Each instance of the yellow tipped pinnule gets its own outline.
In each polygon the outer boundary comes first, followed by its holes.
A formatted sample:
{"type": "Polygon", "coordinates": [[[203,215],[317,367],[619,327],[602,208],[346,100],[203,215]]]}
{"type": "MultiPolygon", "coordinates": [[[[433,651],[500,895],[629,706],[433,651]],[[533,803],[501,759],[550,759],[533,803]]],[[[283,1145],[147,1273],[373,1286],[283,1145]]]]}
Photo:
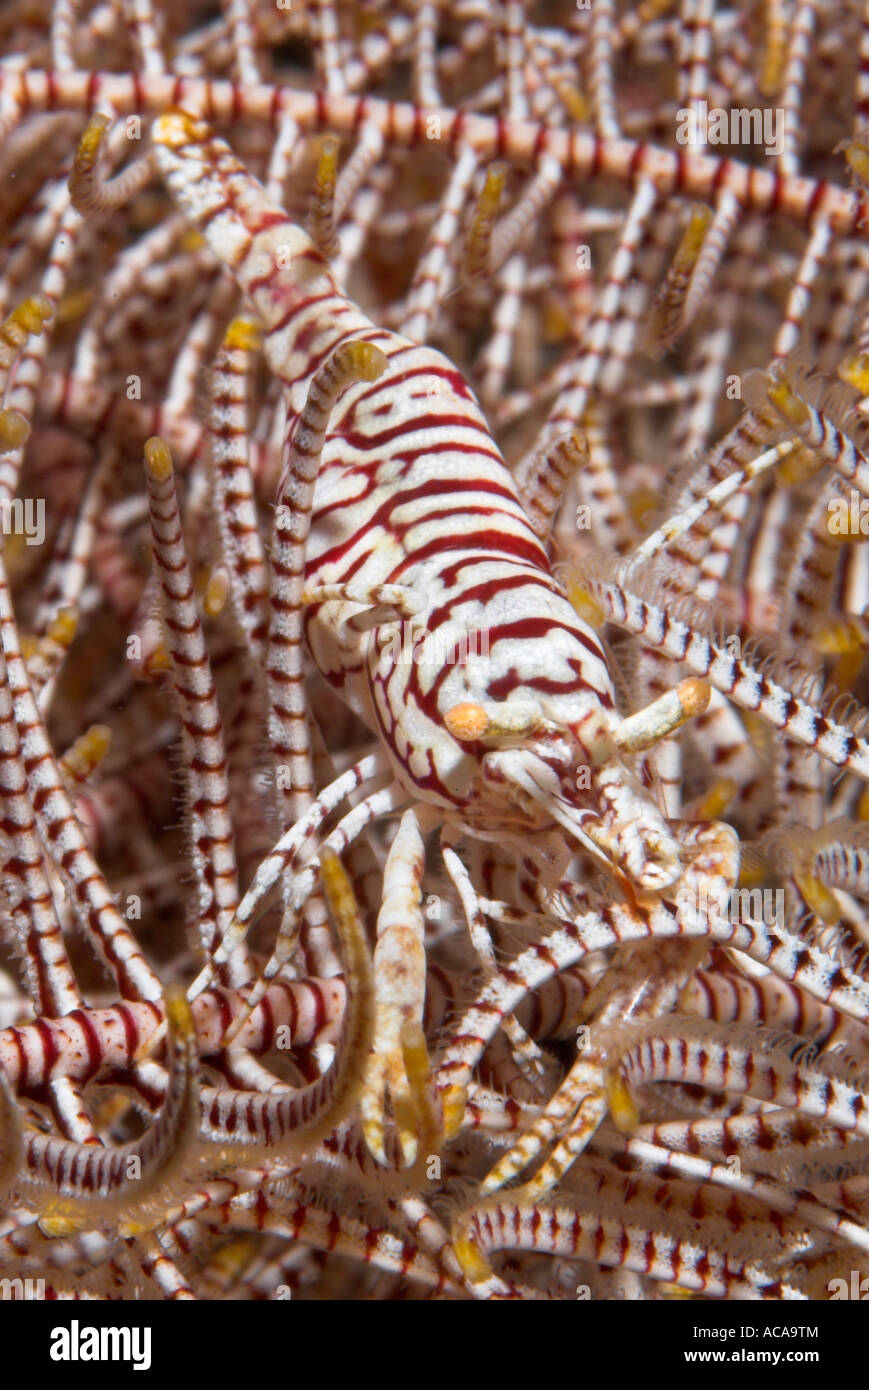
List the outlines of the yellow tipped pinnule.
{"type": "Polygon", "coordinates": [[[95,112],[91,116],[80,139],[75,152],[70,183],[72,183],[76,175],[91,171],[97,159],[104,134],[110,120],[104,113],[95,112]]]}
{"type": "Polygon", "coordinates": [[[143,662],[143,673],[149,677],[158,675],[171,670],[171,657],[165,642],[161,641],[146,657],[143,662]]]}
{"type": "Polygon", "coordinates": [[[759,91],[764,97],[772,98],[779,92],[784,78],[789,38],[789,29],[788,18],[780,0],[765,0],[763,6],[765,26],[766,30],[761,70],[758,80],[759,91]]]}
{"type": "Polygon", "coordinates": [[[30,433],[30,424],[22,414],[14,410],[0,409],[0,450],[10,450],[20,448],[26,441],[30,433]]]}
{"type": "MultiPolygon", "coordinates": [[[[418,1137],[428,1150],[439,1149],[443,1135],[443,1114],[434,1089],[431,1064],[424,1032],[420,1024],[413,1022],[405,1022],[400,1029],[400,1042],[404,1069],[409,1088],[411,1114],[399,1125],[406,1132],[402,1140],[406,1152],[409,1139],[414,1148],[418,1137]]],[[[398,1117],[398,1102],[394,1100],[398,1117]]]]}
{"type": "Polygon", "coordinates": [[[843,143],[839,148],[844,148],[845,158],[852,175],[864,189],[869,188],[869,148],[866,143],[869,138],[869,133],[865,128],[856,133],[852,141],[843,143]]]}
{"type": "Polygon", "coordinates": [[[78,1233],[87,1222],[72,1202],[68,1202],[61,1198],[55,1198],[48,1203],[38,1219],[37,1225],[42,1234],[49,1239],[55,1239],[69,1237],[78,1233]]]}
{"type": "Polygon", "coordinates": [[[201,250],[208,245],[207,239],[199,232],[192,228],[187,228],[180,240],[179,246],[182,251],[189,252],[196,252],[201,250]]]}
{"type": "Polygon", "coordinates": [[[692,808],[692,817],[697,820],[719,820],[737,793],[738,787],[734,779],[726,777],[716,780],[704,795],[697,799],[692,808]]]}
{"type": "Polygon", "coordinates": [[[79,321],[88,312],[92,305],[95,297],[95,291],[92,286],[78,288],[63,295],[57,306],[56,321],[59,326],[79,321]]]}
{"type": "Polygon", "coordinates": [[[801,446],[795,446],[790,449],[776,469],[773,475],[776,485],[780,487],[795,487],[814,475],[823,466],[820,457],[809,449],[801,446]]]}
{"type": "Polygon", "coordinates": [[[541,327],[542,340],[546,345],[563,343],[569,335],[571,327],[571,320],[565,304],[554,297],[547,300],[543,307],[541,327]]]}
{"type": "Polygon", "coordinates": [[[705,203],[692,206],[691,214],[663,283],[651,306],[647,339],[649,350],[657,357],[673,344],[681,328],[686,297],[712,215],[712,210],[705,203]]]}
{"type": "Polygon", "coordinates": [[[183,986],[179,984],[173,984],[168,986],[164,992],[164,1004],[168,1024],[174,1034],[183,1038],[191,1038],[194,1034],[195,1028],[192,1010],[183,986]]]}
{"type": "Polygon", "coordinates": [[[171,454],[165,441],[160,436],[154,436],[147,440],[144,447],[145,465],[147,474],[158,483],[166,481],[172,476],[173,468],[171,454]]]}
{"type": "Polygon", "coordinates": [[[338,855],[329,846],[323,846],[319,853],[322,886],[324,894],[336,920],[349,921],[357,915],[358,909],[350,880],[338,855]]]}
{"type": "Polygon", "coordinates": [[[562,80],[555,80],[553,84],[560,100],[571,120],[580,123],[588,121],[591,113],[588,101],[579,89],[569,82],[562,80]]]}
{"type": "Polygon", "coordinates": [[[869,625],[866,620],[855,614],[839,619],[834,619],[816,629],[812,637],[812,644],[817,651],[825,655],[841,656],[863,651],[869,644],[869,625]]]}
{"type": "Polygon", "coordinates": [[[649,516],[658,506],[660,502],[659,494],[651,487],[641,483],[627,494],[627,509],[632,519],[639,525],[645,525],[649,516]]]}
{"type": "Polygon", "coordinates": [[[606,618],[604,610],[584,585],[577,580],[568,578],[566,585],[568,599],[579,617],[593,628],[597,629],[605,626],[606,618]]]}
{"type": "Polygon", "coordinates": [[[315,188],[318,193],[324,193],[334,188],[340,142],[336,135],[328,134],[321,139],[318,155],[317,168],[315,178],[315,188]]]}
{"type": "Polygon", "coordinates": [[[190,143],[207,139],[211,132],[207,124],[199,118],[178,107],[170,109],[157,118],[152,127],[152,141],[174,149],[182,148],[190,143]]]}
{"type": "Polygon", "coordinates": [[[45,295],[37,294],[26,298],[15,308],[6,321],[4,328],[14,325],[22,330],[25,335],[40,335],[45,324],[51,317],[54,311],[52,303],[45,295]]]}
{"type": "Polygon", "coordinates": [[[333,135],[327,135],[320,142],[309,217],[309,229],[312,239],[323,256],[330,258],[338,252],[338,240],[335,232],[334,213],[338,155],[340,141],[333,135]]]}
{"type": "Polygon", "coordinates": [[[852,386],[864,396],[869,396],[869,351],[860,350],[845,357],[837,368],[837,374],[841,380],[852,386]]]}
{"type": "Polygon", "coordinates": [[[503,162],[496,162],[488,167],[485,174],[484,183],[477,204],[478,214],[493,216],[497,211],[506,181],[508,165],[503,162]]]}
{"type": "Polygon", "coordinates": [[[816,876],[807,872],[794,872],[794,879],[798,889],[811,911],[827,925],[834,925],[841,920],[842,910],[833,892],[816,876]]]}
{"type": "Polygon", "coordinates": [[[386,369],[388,360],[384,352],[373,343],[361,341],[354,341],[337,350],[341,354],[342,364],[355,379],[362,381],[373,381],[378,379],[386,369]]]}
{"type": "Polygon", "coordinates": [[[620,1132],[627,1134],[633,1133],[639,1127],[639,1115],[636,1104],[624,1076],[619,1069],[608,1072],[606,1079],[606,1090],[611,1118],[620,1132]]]}
{"type": "Polygon", "coordinates": [[[107,725],[97,724],[92,726],[81,735],[64,755],[62,761],[63,770],[77,781],[84,781],[96,769],[106,756],[111,743],[111,730],[107,725]]]}
{"type": "Polygon", "coordinates": [[[231,321],[225,333],[224,344],[228,350],[250,352],[256,351],[261,347],[262,336],[261,327],[257,323],[239,316],[231,321]]]}
{"type": "Polygon", "coordinates": [[[226,604],[230,588],[229,579],[226,569],[221,566],[210,575],[207,582],[203,599],[203,608],[207,617],[215,617],[222,612],[226,604]]]}
{"type": "Polygon", "coordinates": [[[47,634],[50,639],[65,648],[69,648],[73,641],[77,630],[78,616],[75,610],[69,607],[60,608],[55,617],[49,625],[47,634]]]}
{"type": "Polygon", "coordinates": [[[767,392],[769,399],[782,416],[790,423],[797,427],[801,427],[807,424],[810,418],[808,409],[794,392],[788,382],[784,379],[769,378],[767,388],[767,392]]]}
{"type": "Polygon", "coordinates": [[[453,1236],[452,1243],[453,1249],[465,1276],[471,1283],[476,1284],[484,1282],[493,1276],[493,1270],[491,1265],[474,1243],[468,1237],[453,1236]]]}
{"type": "Polygon", "coordinates": [[[11,366],[18,351],[25,341],[28,335],[39,336],[42,332],[45,324],[54,312],[54,305],[45,295],[37,294],[22,300],[0,326],[0,368],[5,369],[11,366]]]}
{"type": "Polygon", "coordinates": [[[678,246],[674,262],[681,270],[691,270],[696,261],[713,215],[712,208],[705,204],[692,205],[689,221],[678,246]]]}
{"type": "Polygon", "coordinates": [[[449,1140],[457,1134],[461,1128],[464,1118],[467,1102],[467,1090],[459,1085],[449,1085],[444,1090],[441,1097],[443,1116],[443,1130],[445,1139],[449,1140]]]}
{"type": "Polygon", "coordinates": [[[464,259],[463,272],[467,278],[478,279],[486,275],[490,268],[492,233],[506,180],[508,166],[501,162],[496,162],[487,168],[483,184],[467,236],[464,259]]]}

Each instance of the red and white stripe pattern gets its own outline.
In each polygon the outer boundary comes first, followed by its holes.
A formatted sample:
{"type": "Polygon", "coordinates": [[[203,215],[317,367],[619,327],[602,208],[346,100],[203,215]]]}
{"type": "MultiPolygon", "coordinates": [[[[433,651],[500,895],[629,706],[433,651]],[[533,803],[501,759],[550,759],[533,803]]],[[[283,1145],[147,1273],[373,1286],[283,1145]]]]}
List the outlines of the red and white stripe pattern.
{"type": "Polygon", "coordinates": [[[178,110],[158,119],[154,131],[159,167],[181,208],[231,270],[264,325],[263,354],[288,390],[291,418],[302,416],[315,376],[343,343],[375,343],[387,360],[378,381],[351,384],[337,398],[322,447],[307,548],[306,640],[317,667],[353,709],[381,738],[400,786],[422,801],[440,807],[459,827],[521,838],[558,820],[584,843],[583,822],[604,819],[610,825],[606,848],[648,887],[672,880],[678,873],[678,852],[655,806],[639,797],[611,758],[610,732],[616,721],[611,683],[600,642],[564,596],[473,395],[447,358],[374,326],[343,294],[311,239],[270,203],[259,184],[205,124],[178,110]],[[520,749],[491,753],[481,740],[458,741],[445,727],[444,715],[466,702],[502,705],[515,700],[540,711],[540,731],[520,749]],[[345,597],[316,602],[316,589],[352,583],[354,600],[394,584],[425,600],[409,631],[384,622],[371,631],[357,621],[365,605],[345,597]],[[583,795],[577,792],[577,767],[608,763],[607,774],[583,795]],[[627,822],[635,828],[629,845],[612,826],[627,822]],[[652,828],[657,850],[645,844],[643,826],[652,828]]]}

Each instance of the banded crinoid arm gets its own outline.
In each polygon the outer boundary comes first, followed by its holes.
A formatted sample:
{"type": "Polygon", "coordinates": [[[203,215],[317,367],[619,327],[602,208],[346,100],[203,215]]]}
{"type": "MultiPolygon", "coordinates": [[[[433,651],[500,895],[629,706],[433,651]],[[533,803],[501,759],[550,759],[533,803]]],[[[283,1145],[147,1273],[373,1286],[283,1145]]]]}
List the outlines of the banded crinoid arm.
{"type": "Polygon", "coordinates": [[[117,908],[104,877],[91,852],[69,796],[50,743],[43,718],[34,699],[22,653],[3,556],[0,549],[0,627],[5,669],[1,675],[8,689],[24,763],[28,793],[42,841],[54,861],[67,888],[79,924],[110,971],[123,998],[156,999],[163,993],[159,978],[146,961],[135,938],[117,908]]]}
{"type": "MultiPolygon", "coordinates": [[[[203,952],[211,955],[239,904],[234,839],[228,811],[229,793],[222,723],[183,538],[171,456],[163,439],[154,436],[145,443],[145,470],[155,565],[163,596],[163,619],[177,705],[181,720],[193,858],[199,897],[197,927],[203,952]]],[[[233,961],[227,982],[237,986],[249,979],[250,971],[242,952],[233,961]]]]}
{"type": "Polygon", "coordinates": [[[57,1139],[49,1135],[24,1131],[20,1136],[21,1163],[11,1185],[20,1202],[41,1210],[40,1226],[47,1235],[63,1235],[89,1227],[120,1226],[131,1233],[145,1222],[158,1222],[174,1188],[186,1176],[191,1152],[199,1137],[199,1064],[192,1015],[182,990],[173,986],[167,990],[164,1000],[169,1026],[170,1081],[165,1103],[153,1124],[141,1138],[110,1148],[57,1139]]]}
{"type": "Polygon", "coordinates": [[[452,1222],[453,1245],[477,1297],[492,1297],[491,1280],[498,1278],[487,1256],[498,1250],[531,1250],[595,1262],[605,1267],[630,1269],[649,1278],[709,1296],[741,1299],[799,1299],[809,1297],[795,1280],[778,1272],[776,1267],[790,1242],[798,1248],[802,1234],[796,1222],[790,1222],[785,1240],[772,1239],[762,1205],[746,1198],[741,1204],[733,1194],[719,1194],[711,1187],[672,1183],[663,1202],[660,1179],[592,1172],[596,1189],[549,1203],[535,1202],[522,1188],[503,1197],[473,1203],[452,1222]],[[704,1223],[698,1228],[697,1211],[703,1211],[704,1223]]]}
{"type": "MultiPolygon", "coordinates": [[[[680,903],[664,901],[631,905],[600,905],[596,911],[585,911],[571,920],[555,914],[558,894],[550,914],[541,918],[541,924],[558,922],[487,982],[448,1037],[438,1065],[437,1083],[442,1095],[448,1134],[459,1127],[468,1082],[486,1047],[508,1014],[512,1013],[527,995],[554,976],[599,950],[657,937],[682,936],[716,941],[746,953],[819,1000],[862,1022],[869,1018],[869,984],[852,963],[781,926],[753,920],[732,921],[729,911],[715,910],[713,873],[722,851],[722,826],[692,826],[686,847],[695,849],[694,867],[700,876],[693,892],[682,893],[680,903]],[[698,910],[698,885],[704,881],[709,890],[706,908],[698,910]]],[[[480,905],[486,914],[498,921],[502,905],[480,898],[480,905]]],[[[527,1144],[519,1144],[515,1158],[522,1160],[527,1144]]],[[[734,848],[737,838],[730,832],[734,848]]]]}
{"type": "Polygon", "coordinates": [[[869,1099],[864,1077],[853,1078],[846,1063],[831,1054],[815,1058],[813,1047],[802,1038],[730,1026],[712,1025],[708,1021],[669,1019],[638,1026],[635,1040],[628,1025],[622,1041],[611,1040],[611,1051],[632,1086],[662,1081],[677,1081],[746,1094],[774,1105],[799,1110],[805,1117],[865,1136],[869,1133],[869,1099]]]}
{"type": "Polygon", "coordinates": [[[807,1193],[791,1192],[785,1185],[743,1171],[741,1158],[739,1166],[718,1163],[696,1154],[682,1153],[649,1142],[634,1135],[623,1137],[598,1132],[594,1141],[595,1155],[625,1156],[641,1169],[715,1184],[752,1196],[766,1204],[772,1210],[804,1220],[809,1227],[827,1232],[861,1251],[869,1252],[869,1233],[845,1211],[826,1204],[807,1193]]]}
{"type": "Polygon", "coordinates": [[[636,577],[632,573],[624,584],[588,575],[570,587],[580,602],[584,593],[590,594],[607,620],[641,637],[649,645],[699,675],[742,708],[756,712],[778,730],[835,765],[851,771],[864,780],[869,780],[869,741],[803,697],[797,695],[753,665],[707,637],[694,622],[671,616],[664,604],[644,598],[637,592],[636,577]]]}
{"type": "Polygon", "coordinates": [[[262,542],[259,535],[254,484],[251,467],[246,391],[261,341],[256,325],[238,317],[229,323],[212,370],[209,424],[210,459],[214,470],[217,521],[220,529],[224,556],[231,573],[230,594],[238,622],[247,639],[252,663],[262,660],[267,626],[268,578],[262,542]]]}
{"type": "Polygon", "coordinates": [[[7,929],[23,954],[28,993],[41,1014],[56,1015],[66,1013],[81,1003],[81,996],[66,949],[27,782],[27,771],[7,676],[5,657],[0,649],[0,796],[2,843],[0,854],[9,919],[7,929]]]}
{"type": "MultiPolygon", "coordinates": [[[[121,1002],[101,1009],[76,1008],[59,1018],[41,1017],[38,1022],[0,1030],[0,1069],[14,1090],[30,1095],[60,1077],[84,1083],[132,1069],[137,1057],[151,1051],[165,1023],[160,1001],[121,1002]]],[[[237,1034],[236,1045],[260,1056],[278,1047],[305,1048],[319,1041],[332,1043],[339,1037],[346,1004],[346,987],[340,977],[326,980],[310,978],[297,981],[284,980],[274,983],[237,1034]]],[[[247,1009],[247,992],[214,987],[203,992],[192,1004],[198,1051],[203,1056],[219,1053],[226,1027],[247,1009]]]]}
{"type": "MultiPolygon", "coordinates": [[[[304,690],[302,603],[304,596],[305,559],[315,490],[328,423],[342,389],[350,383],[376,380],[386,368],[386,359],[379,348],[358,340],[340,345],[316,371],[290,441],[284,480],[279,492],[271,557],[272,563],[271,619],[266,656],[269,685],[269,728],[273,758],[278,764],[288,759],[289,783],[285,785],[283,825],[286,829],[307,808],[313,797],[313,770],[306,725],[307,707],[304,690]]],[[[317,590],[306,602],[317,602],[317,590]]]]}

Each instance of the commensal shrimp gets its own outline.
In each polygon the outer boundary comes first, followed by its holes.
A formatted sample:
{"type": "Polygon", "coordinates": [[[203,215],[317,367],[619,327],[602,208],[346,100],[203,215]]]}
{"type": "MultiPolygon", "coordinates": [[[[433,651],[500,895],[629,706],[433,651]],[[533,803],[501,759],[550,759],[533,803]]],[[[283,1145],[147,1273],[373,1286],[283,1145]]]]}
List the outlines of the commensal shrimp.
{"type": "MultiPolygon", "coordinates": [[[[516,482],[471,391],[445,355],[376,326],[346,297],[313,240],[277,208],[224,142],[200,118],[176,109],[156,120],[154,135],[158,167],[182,212],[232,274],[261,326],[264,358],[285,389],[288,431],[271,548],[271,594],[264,654],[270,740],[283,833],[218,938],[188,995],[195,1000],[237,951],[272,889],[280,884],[284,914],[273,955],[223,1038],[230,1043],[270,984],[298,959],[309,973],[323,973],[317,935],[297,929],[321,891],[321,855],[347,852],[376,817],[402,814],[387,856],[374,962],[373,1041],[360,1085],[362,1129],[373,1156],[387,1163],[384,1125],[390,1092],[401,1166],[410,1166],[459,1128],[474,1067],[501,1027],[524,1062],[538,1053],[513,1014],[529,992],[598,948],[615,948],[609,966],[583,1005],[591,1039],[552,1097],[481,1184],[484,1199],[552,1148],[524,1191],[542,1196],[574,1161],[607,1115],[626,1132],[639,1121],[620,1056],[629,1054],[631,1027],[647,1029],[673,1008],[713,940],[743,950],[832,1007],[865,1017],[868,988],[855,972],[814,945],[805,949],[781,924],[730,920],[705,905],[725,899],[737,880],[739,852],[735,831],[714,821],[670,822],[632,770],[629,761],[707,708],[710,683],[775,719],[776,687],[685,630],[685,651],[705,653],[702,667],[638,713],[621,718],[603,645],[549,565],[546,525],[568,473],[585,454],[581,431],[555,441],[516,482]],[[435,830],[484,973],[484,988],[449,1039],[434,1075],[422,1026],[427,971],[421,898],[425,836],[435,830]],[[316,793],[304,679],[307,658],[374,735],[376,748],[316,793]],[[499,969],[487,921],[537,933],[508,969],[499,969]],[[514,875],[514,903],[486,898],[480,858],[514,875]],[[351,807],[331,830],[324,824],[348,797],[351,807]]],[[[655,605],[637,605],[616,585],[600,584],[590,610],[653,635],[655,605]]],[[[493,1275],[479,1247],[463,1236],[455,1248],[467,1278],[489,1290],[493,1275]]],[[[814,739],[799,702],[792,719],[804,743],[814,739]]]]}

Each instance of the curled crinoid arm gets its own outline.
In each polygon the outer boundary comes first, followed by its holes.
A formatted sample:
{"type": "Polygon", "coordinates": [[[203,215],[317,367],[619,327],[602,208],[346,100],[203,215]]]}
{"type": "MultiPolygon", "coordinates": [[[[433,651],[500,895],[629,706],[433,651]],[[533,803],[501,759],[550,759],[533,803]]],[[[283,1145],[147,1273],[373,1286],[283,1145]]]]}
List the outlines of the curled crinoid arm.
{"type": "Polygon", "coordinates": [[[390,1093],[405,1166],[413,1165],[421,1148],[425,1152],[439,1147],[439,1123],[423,1026],[426,965],[420,887],[424,865],[424,849],[415,812],[410,808],[404,815],[389,851],[384,871],[383,903],[378,916],[374,967],[376,1010],[373,1048],[367,1066],[361,1100],[363,1131],[372,1154],[385,1165],[384,1120],[386,1093],[390,1093]]]}
{"type": "Polygon", "coordinates": [[[655,357],[660,356],[674,343],[681,330],[686,299],[689,291],[691,279],[699,260],[706,234],[713,217],[713,210],[703,204],[692,208],[689,220],[663,284],[651,307],[647,339],[648,351],[655,357]]]}
{"type": "Polygon", "coordinates": [[[754,1197],[768,1205],[770,1210],[801,1218],[809,1227],[827,1231],[860,1250],[869,1250],[869,1234],[843,1210],[838,1210],[807,1193],[797,1194],[788,1191],[786,1186],[742,1170],[742,1160],[739,1166],[717,1163],[695,1154],[681,1153],[649,1142],[634,1135],[620,1139],[613,1135],[599,1135],[596,1141],[596,1153],[623,1154],[645,1170],[681,1176],[697,1181],[710,1182],[754,1197]]]}
{"type": "MultiPolygon", "coordinates": [[[[45,295],[37,294],[22,301],[0,326],[0,399],[5,394],[10,370],[20,349],[27,340],[28,335],[40,335],[54,312],[54,307],[45,295]]],[[[19,411],[4,408],[0,410],[0,447],[4,450],[18,448],[25,443],[30,431],[29,421],[19,411]]]]}
{"type": "Polygon", "coordinates": [[[69,193],[72,204],[82,214],[89,215],[110,213],[128,202],[150,178],[152,174],[150,153],[131,164],[113,179],[107,182],[99,175],[98,164],[104,146],[103,138],[110,119],[103,113],[97,112],[91,116],[77,147],[69,180],[69,193]]]}
{"type": "MultiPolygon", "coordinates": [[[[259,978],[250,990],[245,1010],[234,1019],[223,1040],[225,1047],[231,1043],[267,990],[271,981],[278,977],[292,954],[296,940],[296,926],[299,915],[318,887],[319,871],[316,860],[309,863],[295,876],[274,949],[259,978]]],[[[227,936],[234,940],[243,940],[245,928],[242,924],[249,923],[262,901],[262,890],[265,884],[271,884],[279,875],[282,868],[293,864],[312,831],[309,817],[303,817],[280,842],[288,846],[295,841],[294,848],[288,852],[276,849],[258,874],[239,907],[236,920],[227,936]],[[268,866],[268,874],[261,873],[268,866]]],[[[407,800],[406,793],[396,783],[369,794],[346,814],[324,842],[324,847],[340,853],[353,844],[371,821],[404,806],[407,800]]],[[[209,977],[203,972],[190,990],[198,992],[201,984],[209,977]]],[[[317,820],[324,814],[315,802],[310,810],[317,811],[317,820]]],[[[214,957],[218,964],[222,955],[219,951],[214,957]]]]}
{"type": "Polygon", "coordinates": [[[857,186],[865,190],[869,190],[869,126],[864,125],[855,131],[853,137],[849,140],[843,142],[836,148],[843,150],[847,166],[857,186]]]}
{"type": "Polygon", "coordinates": [[[140,1138],[112,1148],[61,1140],[42,1133],[25,1131],[22,1163],[14,1185],[20,1201],[41,1211],[40,1226],[46,1235],[59,1236],[90,1228],[113,1227],[128,1235],[158,1222],[178,1184],[183,1181],[199,1136],[199,1061],[192,1015],[181,987],[168,987],[164,999],[169,1027],[170,1080],[166,1100],[155,1121],[140,1138]]]}
{"type": "Polygon", "coordinates": [[[194,1001],[213,980],[215,969],[221,967],[241,945],[256,915],[283,874],[293,867],[302,848],[315,836],[325,820],[348,795],[386,770],[385,758],[376,753],[360,760],[322,791],[312,803],[308,811],[280,840],[259,866],[253,881],[215,952],[213,960],[206,965],[191,985],[187,996],[194,1001]]]}
{"type": "Polygon", "coordinates": [[[78,920],[116,980],[121,995],[126,998],[159,998],[161,991],[159,978],[147,963],[133,935],[114,902],[103,875],[89,847],[62,778],[41,714],[34,700],[21,651],[8,580],[0,550],[0,627],[5,660],[4,689],[8,689],[12,704],[12,715],[22,744],[26,733],[28,756],[25,781],[34,817],[64,880],[78,920]]]}
{"type": "Polygon", "coordinates": [[[34,641],[22,643],[22,651],[27,662],[28,674],[34,691],[41,693],[57,674],[74,640],[77,627],[77,615],[73,609],[61,608],[42,636],[34,641]]]}
{"type": "Polygon", "coordinates": [[[693,1084],[747,1095],[785,1109],[797,1110],[807,1119],[820,1121],[864,1137],[869,1133],[869,1116],[865,1076],[852,1077],[852,1070],[834,1054],[816,1057],[816,1048],[804,1038],[760,1030],[711,1025],[707,1021],[672,1018],[638,1025],[636,1033],[628,1025],[621,1040],[610,1038],[611,1050],[633,1090],[661,1081],[693,1084]]]}
{"type": "MultiPolygon", "coordinates": [[[[487,978],[497,973],[497,962],[493,940],[469,872],[449,842],[453,837],[446,828],[441,837],[441,846],[445,867],[457,891],[467,923],[471,942],[487,978]]],[[[507,1015],[502,1022],[503,1030],[511,1046],[512,1056],[527,1080],[534,1086],[540,1074],[542,1052],[513,1015],[507,1015]]]]}
{"type": "MultiPolygon", "coordinates": [[[[605,974],[586,1001],[583,1016],[589,1020],[583,1036],[588,1042],[543,1111],[485,1179],[482,1191],[494,1191],[540,1155],[547,1145],[554,1144],[552,1152],[528,1183],[528,1192],[540,1195],[554,1186],[589,1143],[607,1112],[619,1130],[635,1129],[638,1118],[629,1087],[616,1057],[611,1057],[607,1039],[611,1028],[625,1021],[653,1017],[671,1010],[681,989],[706,951],[702,942],[660,941],[652,953],[640,945],[618,951],[605,974]]],[[[713,901],[725,894],[736,878],[737,858],[731,838],[724,829],[720,836],[710,833],[705,851],[686,869],[679,890],[690,903],[706,893],[713,901]]]]}
{"type": "Polygon", "coordinates": [[[0,649],[0,794],[3,810],[3,842],[0,850],[9,926],[25,962],[25,981],[30,998],[43,1014],[55,1015],[76,1007],[82,1001],[64,940],[28,787],[26,763],[7,678],[6,661],[0,649]]]}
{"type": "Polygon", "coordinates": [[[271,1095],[226,1091],[209,1092],[203,1104],[205,1132],[211,1140],[252,1148],[294,1153],[311,1149],[343,1121],[358,1101],[367,1062],[374,1038],[375,1000],[372,968],[365,930],[349,879],[334,850],[325,844],[319,852],[320,879],[338,933],[348,998],[342,1036],[333,1064],[323,1076],[301,1091],[271,1095]]]}
{"type": "MultiPolygon", "coordinates": [[[[487,1195],[497,1190],[537,1159],[546,1147],[567,1131],[570,1137],[570,1161],[574,1160],[590,1140],[605,1117],[609,1106],[606,1083],[606,1071],[602,1055],[590,1049],[575,1060],[569,1073],[541,1113],[511,1149],[496,1164],[483,1181],[481,1191],[487,1195]]],[[[569,1164],[564,1161],[553,1170],[545,1165],[546,1175],[541,1184],[543,1191],[553,1184],[569,1164]]]]}
{"type": "Polygon", "coordinates": [[[108,754],[111,743],[111,729],[106,725],[96,724],[88,728],[63,755],[60,761],[60,768],[67,781],[68,786],[87,782],[108,754]]]}
{"type": "MultiPolygon", "coordinates": [[[[744,1250],[747,1242],[746,1219],[732,1197],[730,1214],[719,1212],[713,1230],[707,1218],[700,1233],[690,1215],[691,1201],[684,1189],[668,1192],[666,1213],[656,1204],[654,1186],[632,1177],[628,1191],[620,1174],[608,1192],[602,1178],[598,1195],[588,1192],[567,1202],[543,1203],[520,1189],[505,1199],[491,1198],[470,1206],[453,1221],[452,1244],[477,1297],[491,1296],[491,1281],[497,1277],[488,1256],[497,1250],[531,1250],[590,1260],[607,1268],[626,1269],[712,1297],[749,1298],[806,1297],[776,1276],[774,1266],[728,1254],[728,1247],[744,1250]]],[[[760,1212],[753,1212],[752,1234],[760,1251],[764,1250],[760,1212]]]]}

